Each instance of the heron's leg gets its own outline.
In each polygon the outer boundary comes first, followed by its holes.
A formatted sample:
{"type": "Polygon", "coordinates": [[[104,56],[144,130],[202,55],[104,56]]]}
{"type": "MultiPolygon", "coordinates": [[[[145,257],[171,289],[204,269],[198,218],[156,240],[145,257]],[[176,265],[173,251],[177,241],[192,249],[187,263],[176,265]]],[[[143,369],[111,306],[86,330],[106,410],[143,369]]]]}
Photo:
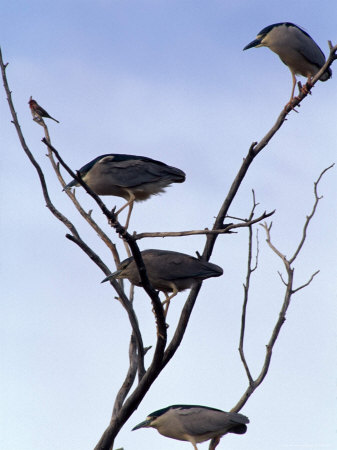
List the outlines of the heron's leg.
{"type": "Polygon", "coordinates": [[[127,242],[123,239],[123,241],[128,257],[131,257],[132,256],[130,248],[127,242]]]}
{"type": "Polygon", "coordinates": [[[293,83],[292,87],[291,96],[289,102],[285,105],[284,109],[287,110],[290,106],[290,109],[294,109],[294,106],[293,108],[292,103],[294,98],[294,94],[296,85],[296,77],[294,73],[292,72],[291,71],[292,75],[292,79],[293,83]]]}
{"type": "Polygon", "coordinates": [[[128,191],[129,197],[129,199],[115,214],[117,217],[123,209],[124,210],[128,205],[129,207],[129,209],[125,226],[124,227],[126,230],[128,227],[130,218],[133,207],[133,204],[135,200],[135,195],[130,191],[128,191]]]}
{"type": "Polygon", "coordinates": [[[129,205],[129,209],[126,222],[124,227],[126,228],[124,229],[128,229],[130,219],[132,210],[133,208],[134,202],[134,198],[131,203],[129,205]]]}
{"type": "Polygon", "coordinates": [[[209,450],[215,450],[215,449],[219,443],[220,441],[220,437],[214,437],[216,438],[212,438],[212,439],[209,446],[209,450]]]}
{"type": "Polygon", "coordinates": [[[170,302],[172,298],[178,294],[178,290],[174,283],[171,284],[172,290],[172,294],[170,295],[167,294],[167,292],[164,292],[166,299],[162,303],[163,307],[165,305],[164,313],[164,317],[166,318],[170,302]]]}
{"type": "Polygon", "coordinates": [[[292,79],[293,83],[292,88],[291,97],[289,102],[291,103],[294,97],[294,93],[296,85],[296,77],[294,73],[292,73],[292,79]]]}

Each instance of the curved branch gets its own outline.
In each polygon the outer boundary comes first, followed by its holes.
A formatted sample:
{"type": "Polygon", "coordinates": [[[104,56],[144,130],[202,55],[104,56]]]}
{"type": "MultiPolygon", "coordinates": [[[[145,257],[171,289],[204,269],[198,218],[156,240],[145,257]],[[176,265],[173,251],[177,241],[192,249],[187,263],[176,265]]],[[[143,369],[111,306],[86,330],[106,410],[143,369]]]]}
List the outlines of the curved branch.
{"type": "Polygon", "coordinates": [[[38,175],[46,205],[53,215],[65,225],[71,232],[74,236],[79,237],[79,235],[75,227],[53,204],[50,198],[48,191],[47,186],[43,172],[40,166],[34,157],[26,143],[22,133],[14,106],[12,100],[11,92],[9,88],[5,71],[7,66],[3,63],[1,49],[0,50],[0,62],[2,74],[3,84],[5,89],[10,110],[12,117],[12,122],[15,127],[22,147],[27,156],[34,167],[38,175]]]}
{"type": "Polygon", "coordinates": [[[124,402],[126,397],[131,389],[135,379],[137,371],[137,360],[138,360],[136,351],[135,338],[133,333],[131,336],[129,347],[129,368],[124,381],[116,396],[112,414],[112,418],[116,416],[119,412],[124,402]]]}
{"type": "Polygon", "coordinates": [[[320,181],[324,175],[327,171],[334,167],[334,164],[331,164],[331,165],[323,170],[316,181],[314,183],[314,191],[315,201],[311,212],[307,217],[304,225],[302,234],[302,238],[294,254],[289,260],[289,261],[291,265],[295,260],[300,252],[304,244],[306,237],[307,231],[309,224],[315,213],[319,202],[322,198],[323,197],[319,197],[318,192],[318,185],[320,181]]]}
{"type": "MultiPolygon", "coordinates": [[[[144,355],[145,355],[143,342],[137,318],[134,310],[132,304],[127,297],[117,281],[114,278],[109,281],[114,288],[117,293],[122,304],[128,315],[131,326],[134,334],[136,338],[138,349],[138,360],[139,375],[141,376],[145,373],[144,362],[144,355]]],[[[100,258],[80,237],[75,237],[71,235],[67,234],[66,237],[80,247],[98,267],[102,270],[105,275],[107,275],[111,273],[109,269],[103,262],[100,258]]]]}

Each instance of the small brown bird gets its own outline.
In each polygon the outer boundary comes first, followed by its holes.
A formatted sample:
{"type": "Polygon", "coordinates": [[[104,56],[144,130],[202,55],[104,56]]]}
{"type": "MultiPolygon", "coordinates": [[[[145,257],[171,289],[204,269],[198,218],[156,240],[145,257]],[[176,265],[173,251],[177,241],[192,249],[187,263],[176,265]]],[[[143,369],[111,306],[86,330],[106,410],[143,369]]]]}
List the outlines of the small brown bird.
{"type": "Polygon", "coordinates": [[[37,116],[42,117],[49,118],[53,120],[58,123],[59,123],[59,121],[49,115],[47,111],[43,108],[34,100],[33,100],[31,96],[30,99],[28,103],[32,112],[33,116],[37,116]]]}

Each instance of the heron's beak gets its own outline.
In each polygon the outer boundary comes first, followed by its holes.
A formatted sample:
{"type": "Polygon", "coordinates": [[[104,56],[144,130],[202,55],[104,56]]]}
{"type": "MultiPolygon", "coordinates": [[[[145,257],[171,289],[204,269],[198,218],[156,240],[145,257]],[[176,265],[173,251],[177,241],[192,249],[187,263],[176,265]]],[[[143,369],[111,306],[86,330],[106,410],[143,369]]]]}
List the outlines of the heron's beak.
{"type": "Polygon", "coordinates": [[[72,180],[72,181],[65,186],[64,185],[63,191],[69,190],[72,187],[79,186],[79,185],[76,180],[72,180]]]}
{"type": "Polygon", "coordinates": [[[117,271],[109,275],[104,279],[100,282],[103,283],[110,280],[110,279],[114,278],[118,278],[119,274],[123,271],[121,270],[117,270],[117,271]]]}
{"type": "Polygon", "coordinates": [[[254,40],[244,47],[243,50],[246,50],[251,48],[260,46],[261,44],[261,39],[256,39],[254,40]]]}
{"type": "Polygon", "coordinates": [[[150,420],[152,419],[148,419],[135,426],[132,430],[133,431],[143,427],[148,427],[150,426],[152,421],[150,420]]]}

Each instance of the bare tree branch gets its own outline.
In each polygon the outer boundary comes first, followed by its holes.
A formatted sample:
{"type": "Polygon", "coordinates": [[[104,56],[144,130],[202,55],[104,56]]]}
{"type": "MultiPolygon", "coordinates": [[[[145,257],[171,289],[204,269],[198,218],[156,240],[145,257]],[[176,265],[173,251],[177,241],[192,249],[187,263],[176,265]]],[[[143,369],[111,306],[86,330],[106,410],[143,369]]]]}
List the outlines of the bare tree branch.
{"type": "Polygon", "coordinates": [[[28,147],[23,136],[18,120],[16,112],[12,101],[12,97],[11,92],[8,85],[6,74],[6,70],[7,64],[3,64],[2,54],[0,48],[0,62],[2,74],[3,83],[7,96],[7,100],[12,117],[12,122],[15,127],[22,147],[27,156],[32,164],[36,170],[38,175],[46,205],[53,215],[65,225],[71,232],[75,236],[79,237],[78,233],[74,225],[55,207],[51,201],[48,191],[47,186],[43,172],[40,166],[35,159],[28,147]]]}
{"type": "MultiPolygon", "coordinates": [[[[241,323],[240,337],[239,346],[239,351],[240,357],[244,367],[249,381],[249,385],[253,385],[253,378],[250,371],[245,355],[244,350],[244,340],[246,319],[248,298],[249,294],[250,284],[251,275],[256,269],[258,265],[258,244],[257,246],[256,259],[254,267],[252,267],[252,253],[253,229],[251,224],[248,229],[249,236],[248,241],[248,251],[247,268],[246,281],[244,285],[244,299],[242,308],[241,323]]],[[[254,189],[253,192],[253,205],[249,219],[251,220],[254,215],[254,211],[257,205],[256,203],[254,189]]]]}
{"type": "Polygon", "coordinates": [[[320,271],[318,270],[314,273],[313,273],[307,282],[295,289],[293,289],[292,293],[294,294],[298,291],[306,287],[312,282],[314,278],[320,271]]]}
{"type": "MultiPolygon", "coordinates": [[[[284,300],[280,311],[278,319],[276,323],[272,332],[271,338],[266,346],[266,352],[264,362],[261,370],[259,376],[255,380],[249,377],[249,385],[244,393],[238,402],[231,410],[233,412],[238,412],[244,405],[252,394],[256,389],[263,381],[268,371],[271,359],[272,353],[273,348],[278,336],[282,326],[285,321],[285,317],[290,301],[292,293],[293,274],[293,270],[285,264],[287,272],[288,278],[286,291],[284,296],[284,300]]],[[[270,242],[270,229],[265,223],[264,227],[267,235],[267,242],[270,242]]],[[[277,255],[280,256],[281,252],[277,251],[277,255]]],[[[274,251],[274,245],[272,248],[274,251]]],[[[245,366],[246,374],[247,370],[245,366]]]]}
{"type": "Polygon", "coordinates": [[[282,282],[286,287],[287,285],[287,284],[283,277],[282,273],[279,271],[278,270],[278,274],[282,282]]]}
{"type": "Polygon", "coordinates": [[[315,201],[311,212],[307,217],[304,225],[302,234],[302,238],[293,256],[289,259],[289,263],[291,264],[294,262],[301,250],[305,241],[308,227],[310,222],[314,215],[319,202],[319,201],[323,198],[318,195],[318,185],[325,173],[333,167],[334,167],[334,164],[331,164],[331,165],[323,170],[314,184],[314,191],[315,201]]]}
{"type": "MultiPolygon", "coordinates": [[[[243,342],[247,302],[248,296],[247,286],[249,286],[249,281],[251,273],[250,265],[251,253],[251,233],[249,237],[249,252],[247,274],[244,297],[239,352],[245,370],[249,381],[249,385],[237,404],[230,410],[237,413],[244,405],[252,394],[263,381],[268,372],[272,355],[273,348],[283,325],[286,319],[286,314],[293,294],[307,286],[312,282],[313,278],[317,275],[318,271],[314,273],[306,283],[297,288],[293,288],[294,276],[294,269],[291,265],[295,258],[288,260],[284,254],[272,243],[270,232],[272,227],[265,222],[262,226],[266,233],[266,241],[274,253],[282,260],[285,267],[287,278],[285,281],[280,273],[282,283],[286,286],[284,298],[279,315],[274,327],[269,341],[266,347],[266,352],[263,364],[260,372],[257,378],[253,379],[243,351],[243,342]]],[[[312,213],[306,218],[303,235],[295,254],[298,255],[303,246],[306,236],[305,232],[309,223],[316,211],[317,203],[322,198],[317,195],[317,185],[326,171],[333,166],[329,166],[328,168],[322,171],[318,179],[315,183],[315,198],[312,213]]]]}
{"type": "Polygon", "coordinates": [[[195,235],[212,235],[225,234],[230,232],[230,230],[239,228],[248,227],[265,219],[269,217],[275,213],[275,210],[269,213],[265,212],[259,217],[255,219],[249,219],[241,223],[224,225],[224,228],[220,229],[216,229],[208,230],[210,229],[199,230],[195,230],[175,232],[154,232],[134,233],[132,237],[136,240],[145,238],[160,237],[162,238],[167,237],[177,237],[195,235]]]}
{"type": "Polygon", "coordinates": [[[135,338],[132,333],[129,346],[129,359],[130,365],[124,381],[116,397],[112,413],[112,419],[117,416],[122,406],[125,399],[130,391],[135,379],[137,371],[137,363],[138,361],[136,349],[135,338]]]}

